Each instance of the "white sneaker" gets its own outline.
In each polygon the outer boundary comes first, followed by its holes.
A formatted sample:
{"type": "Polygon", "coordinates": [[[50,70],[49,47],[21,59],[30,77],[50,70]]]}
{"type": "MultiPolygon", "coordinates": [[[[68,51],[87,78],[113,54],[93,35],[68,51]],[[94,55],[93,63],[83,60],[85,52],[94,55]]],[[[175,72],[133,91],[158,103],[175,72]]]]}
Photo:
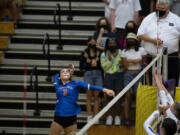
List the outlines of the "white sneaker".
{"type": "Polygon", "coordinates": [[[112,125],[113,119],[111,115],[109,115],[106,119],[106,125],[112,125]]]}
{"type": "Polygon", "coordinates": [[[93,118],[92,115],[88,115],[87,119],[87,123],[88,122],[93,118]]]}
{"type": "Polygon", "coordinates": [[[120,125],[121,123],[120,116],[116,116],[114,120],[114,125],[120,125]]]}

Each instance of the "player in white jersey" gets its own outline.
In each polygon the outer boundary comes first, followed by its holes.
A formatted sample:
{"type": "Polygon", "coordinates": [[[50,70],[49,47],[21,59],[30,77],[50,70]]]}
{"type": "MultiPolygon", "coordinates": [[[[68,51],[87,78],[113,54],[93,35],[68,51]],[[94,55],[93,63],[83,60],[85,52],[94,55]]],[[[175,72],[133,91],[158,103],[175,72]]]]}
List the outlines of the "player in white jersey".
{"type": "MultiPolygon", "coordinates": [[[[163,84],[162,80],[162,76],[157,74],[157,70],[155,70],[154,77],[157,87],[160,99],[161,105],[162,103],[161,108],[163,108],[164,119],[161,123],[160,130],[160,135],[170,135],[174,135],[177,129],[178,118],[179,120],[180,118],[180,102],[174,102],[173,98],[171,96],[168,91],[163,84]]],[[[158,117],[162,111],[157,110],[153,112],[149,118],[148,117],[144,124],[144,128],[147,134],[150,135],[159,135],[159,134],[154,131],[151,126],[151,125],[154,120],[154,119],[158,118],[158,117]]]]}
{"type": "Polygon", "coordinates": [[[159,134],[155,132],[151,126],[152,122],[159,116],[161,111],[159,110],[154,111],[149,117],[148,117],[144,123],[144,125],[143,125],[145,130],[147,134],[148,135],[174,135],[176,133],[177,127],[176,123],[173,119],[169,118],[165,118],[162,122],[160,126],[159,134]]]}
{"type": "Polygon", "coordinates": [[[162,76],[157,74],[156,70],[154,74],[154,79],[156,83],[159,94],[161,104],[165,107],[170,106],[166,109],[167,117],[174,119],[172,120],[175,120],[176,123],[178,123],[178,121],[180,118],[180,102],[176,101],[178,102],[174,102],[174,101],[170,94],[163,84],[162,81],[162,76]]]}

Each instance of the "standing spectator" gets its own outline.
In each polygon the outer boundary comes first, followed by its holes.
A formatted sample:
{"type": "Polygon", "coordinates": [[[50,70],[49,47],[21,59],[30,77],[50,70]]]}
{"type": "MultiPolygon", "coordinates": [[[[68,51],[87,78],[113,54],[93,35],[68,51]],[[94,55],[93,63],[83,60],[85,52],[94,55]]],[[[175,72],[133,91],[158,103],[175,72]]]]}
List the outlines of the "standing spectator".
{"type": "Polygon", "coordinates": [[[119,47],[122,48],[123,44],[121,44],[123,39],[124,41],[125,39],[125,27],[126,23],[130,20],[134,20],[136,24],[138,24],[139,10],[141,10],[141,8],[139,0],[111,0],[110,4],[111,12],[111,19],[112,31],[115,32],[116,32],[116,36],[119,47]]]}
{"type": "Polygon", "coordinates": [[[137,34],[137,27],[136,23],[132,20],[131,20],[126,23],[125,28],[126,36],[124,37],[126,37],[128,33],[132,33],[137,34]]]}
{"type": "MultiPolygon", "coordinates": [[[[157,53],[161,51],[163,47],[168,47],[168,78],[177,80],[176,81],[176,86],[178,85],[179,79],[179,64],[178,53],[179,47],[180,27],[180,18],[176,15],[169,11],[170,1],[168,0],[159,0],[159,3],[156,3],[156,12],[154,12],[147,16],[143,21],[138,30],[138,33],[139,39],[144,40],[144,47],[148,54],[150,55],[151,59],[147,61],[151,62],[152,58],[153,57],[157,55],[157,53]],[[158,32],[157,34],[157,29],[159,29],[158,32]],[[159,13],[159,18],[158,15],[158,11],[159,13]]],[[[152,73],[149,75],[151,76],[150,80],[152,80],[152,73]]]]}
{"type": "MultiPolygon", "coordinates": [[[[136,34],[132,33],[128,33],[127,37],[126,38],[126,42],[127,44],[126,49],[123,50],[122,55],[124,66],[127,69],[125,73],[124,74],[124,86],[127,86],[139,73],[140,72],[143,58],[146,54],[146,53],[143,47],[139,47],[136,34]]],[[[142,82],[142,79],[140,79],[130,88],[131,90],[132,91],[128,91],[125,95],[125,106],[124,110],[125,118],[125,124],[128,125],[130,124],[129,115],[129,108],[131,101],[131,92],[136,98],[136,93],[138,86],[139,82],[142,82]]]]}
{"type": "MultiPolygon", "coordinates": [[[[127,22],[125,26],[125,36],[126,38],[128,33],[132,33],[137,34],[137,27],[136,23],[132,20],[131,20],[127,22]]],[[[126,48],[126,42],[124,42],[124,45],[122,49],[126,48]]]]}
{"type": "MultiPolygon", "coordinates": [[[[89,37],[88,42],[88,47],[82,53],[80,61],[80,70],[84,72],[84,81],[87,83],[94,85],[101,86],[103,85],[102,76],[102,72],[100,64],[100,57],[101,51],[97,48],[96,47],[96,43],[93,37],[89,37]]],[[[98,94],[99,96],[99,91],[88,91],[86,92],[87,94],[86,105],[88,116],[87,120],[89,121],[92,117],[98,113],[99,109],[99,101],[98,94]],[[92,96],[94,100],[94,105],[93,112],[92,114],[91,110],[92,96]]]]}
{"type": "Polygon", "coordinates": [[[111,19],[110,18],[110,9],[109,5],[111,0],[102,0],[105,4],[105,17],[108,19],[109,23],[111,19]]]}
{"type": "MultiPolygon", "coordinates": [[[[131,20],[127,22],[125,26],[125,31],[124,36],[126,37],[128,33],[132,33],[136,34],[137,32],[137,26],[133,20],[131,20]]],[[[119,40],[118,43],[122,45],[120,48],[122,51],[125,47],[126,49],[126,44],[125,40],[119,40]]]]}
{"type": "MultiPolygon", "coordinates": [[[[111,38],[107,40],[107,43],[105,47],[105,51],[101,54],[101,65],[104,71],[105,76],[104,81],[104,87],[110,88],[114,90],[116,94],[120,92],[123,88],[123,72],[121,56],[122,54],[121,50],[118,49],[115,38],[111,38]]],[[[115,119],[114,124],[116,125],[120,125],[120,122],[119,111],[118,111],[120,107],[121,106],[119,102],[118,102],[108,111],[109,115],[106,120],[106,124],[108,125],[112,125],[113,119],[112,115],[113,117],[114,115],[115,119]]],[[[111,99],[107,97],[107,104],[111,99]]]]}
{"type": "Polygon", "coordinates": [[[104,50],[107,38],[114,38],[115,36],[116,35],[112,32],[111,31],[110,23],[108,22],[107,18],[103,17],[99,19],[96,24],[96,32],[94,34],[94,39],[95,39],[97,43],[96,43],[98,48],[102,50],[104,50]]]}

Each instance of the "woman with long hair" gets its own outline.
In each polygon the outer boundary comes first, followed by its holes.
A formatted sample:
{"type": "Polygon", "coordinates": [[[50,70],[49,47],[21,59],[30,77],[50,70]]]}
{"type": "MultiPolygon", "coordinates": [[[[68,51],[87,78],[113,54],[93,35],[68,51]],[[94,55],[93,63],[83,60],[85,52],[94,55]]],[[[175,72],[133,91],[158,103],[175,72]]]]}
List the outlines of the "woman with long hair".
{"type": "Polygon", "coordinates": [[[54,116],[54,120],[51,125],[49,135],[60,135],[63,130],[64,130],[64,135],[67,135],[75,133],[77,130],[77,122],[76,124],[77,114],[81,113],[81,109],[79,105],[77,104],[79,92],[80,88],[81,88],[93,91],[95,90],[102,91],[108,95],[110,96],[114,96],[114,92],[111,90],[104,88],[96,86],[91,85],[79,80],[72,80],[72,74],[70,69],[66,68],[62,69],[61,69],[59,74],[56,74],[54,77],[54,84],[56,92],[57,99],[54,116]]]}
{"type": "Polygon", "coordinates": [[[111,26],[108,20],[106,19],[108,18],[103,17],[99,19],[96,24],[96,32],[94,34],[94,39],[96,40],[96,44],[99,49],[103,50],[105,49],[106,41],[108,38],[115,38],[115,33],[111,32],[111,26]]]}
{"type": "MultiPolygon", "coordinates": [[[[87,48],[83,51],[81,56],[80,63],[80,69],[82,73],[83,71],[84,77],[84,81],[93,85],[102,86],[103,84],[102,76],[102,72],[100,64],[100,57],[101,51],[96,46],[96,42],[93,37],[89,37],[88,40],[87,44],[88,44],[87,48]]],[[[88,91],[86,92],[87,96],[86,101],[86,106],[88,115],[87,120],[88,122],[92,117],[97,114],[99,110],[99,91],[88,91]],[[93,106],[93,112],[91,105],[93,100],[94,105],[93,106]]]]}
{"type": "MultiPolygon", "coordinates": [[[[122,55],[124,66],[126,70],[124,74],[124,86],[127,86],[139,73],[142,68],[143,67],[141,67],[144,56],[147,54],[143,47],[139,47],[136,34],[132,33],[128,33],[126,39],[126,47],[123,51],[122,55]]],[[[129,113],[131,98],[131,93],[135,95],[136,95],[136,93],[139,82],[142,82],[142,79],[140,79],[130,88],[131,90],[132,91],[128,91],[125,95],[125,105],[124,109],[125,119],[125,124],[128,125],[130,124],[129,117],[129,113]]]]}

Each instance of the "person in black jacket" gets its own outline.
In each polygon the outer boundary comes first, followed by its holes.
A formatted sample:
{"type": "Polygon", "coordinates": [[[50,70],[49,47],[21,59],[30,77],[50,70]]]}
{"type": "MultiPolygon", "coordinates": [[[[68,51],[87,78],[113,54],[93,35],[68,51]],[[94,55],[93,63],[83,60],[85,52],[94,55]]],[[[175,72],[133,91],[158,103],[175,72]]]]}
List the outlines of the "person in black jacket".
{"type": "MultiPolygon", "coordinates": [[[[101,51],[97,48],[96,47],[96,41],[92,38],[94,37],[89,37],[88,42],[88,46],[82,53],[80,63],[80,69],[84,74],[84,81],[87,83],[94,85],[101,86],[103,85],[102,76],[102,72],[100,64],[100,57],[101,51]]],[[[87,91],[87,96],[86,105],[88,116],[87,120],[89,121],[92,117],[98,113],[99,109],[99,98],[98,100],[99,91],[87,91]],[[94,97],[94,104],[93,113],[91,110],[92,97],[94,97]]]]}

